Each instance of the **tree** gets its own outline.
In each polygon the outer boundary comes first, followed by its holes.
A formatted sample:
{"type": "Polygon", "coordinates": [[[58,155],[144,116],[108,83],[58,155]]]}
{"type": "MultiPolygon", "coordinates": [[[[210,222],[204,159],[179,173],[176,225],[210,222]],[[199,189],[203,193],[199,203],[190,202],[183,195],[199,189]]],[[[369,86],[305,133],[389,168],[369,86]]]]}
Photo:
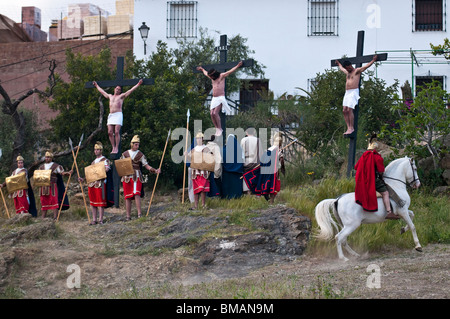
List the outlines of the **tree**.
{"type": "Polygon", "coordinates": [[[437,55],[445,55],[443,56],[447,59],[450,59],[450,40],[447,38],[445,38],[443,44],[435,45],[434,46],[431,42],[430,45],[433,51],[432,54],[436,56],[437,55]]]}
{"type": "MultiPolygon", "coordinates": [[[[301,111],[302,121],[298,129],[298,137],[300,141],[304,143],[306,148],[313,153],[320,152],[328,148],[331,142],[336,143],[336,141],[342,139],[342,133],[345,129],[342,113],[342,102],[345,92],[345,75],[338,70],[334,69],[317,74],[313,85],[310,91],[302,90],[307,94],[304,102],[299,104],[301,111]]],[[[361,84],[359,118],[359,126],[358,130],[362,136],[372,132],[379,132],[384,124],[392,122],[392,115],[390,111],[390,106],[397,100],[396,92],[398,88],[398,84],[396,81],[392,86],[387,86],[384,80],[375,77],[373,71],[368,71],[362,75],[361,84]]],[[[362,139],[358,139],[359,143],[363,143],[365,148],[366,140],[362,139]]]]}
{"type": "MultiPolygon", "coordinates": [[[[176,65],[183,69],[188,75],[193,86],[201,95],[205,96],[209,94],[212,88],[211,81],[207,78],[203,76],[197,76],[192,73],[192,70],[199,65],[213,64],[218,62],[218,52],[215,51],[216,44],[214,38],[208,34],[208,29],[200,28],[200,37],[195,40],[191,40],[184,38],[178,40],[178,48],[173,51],[176,61],[176,65]]],[[[255,51],[250,49],[246,43],[248,39],[238,35],[228,38],[229,48],[227,53],[228,61],[235,61],[251,59],[255,51]]],[[[231,75],[227,79],[227,92],[237,92],[240,87],[240,82],[236,74],[240,72],[256,77],[264,77],[264,66],[254,59],[254,65],[249,68],[242,68],[237,72],[231,75]]]]}
{"type": "Polygon", "coordinates": [[[413,103],[400,103],[393,106],[392,111],[401,115],[397,122],[398,127],[390,131],[388,127],[384,127],[383,134],[391,137],[393,142],[400,146],[404,146],[407,153],[422,157],[427,153],[432,156],[433,160],[434,168],[438,169],[439,161],[443,155],[443,141],[450,132],[450,118],[448,114],[448,106],[446,102],[448,95],[446,91],[442,89],[440,82],[434,81],[431,83],[427,83],[422,87],[418,87],[418,93],[413,103]]]}
{"type": "Polygon", "coordinates": [[[12,170],[15,165],[15,160],[19,154],[23,153],[26,141],[27,126],[32,123],[27,123],[24,113],[18,110],[20,103],[34,94],[39,94],[40,98],[47,98],[51,96],[56,83],[55,75],[54,73],[56,66],[56,60],[47,61],[49,64],[49,71],[48,82],[49,86],[45,92],[35,88],[29,90],[17,99],[12,101],[8,93],[0,83],[0,94],[4,99],[1,104],[2,113],[10,116],[14,125],[14,137],[12,137],[13,143],[10,160],[10,169],[12,170]]]}

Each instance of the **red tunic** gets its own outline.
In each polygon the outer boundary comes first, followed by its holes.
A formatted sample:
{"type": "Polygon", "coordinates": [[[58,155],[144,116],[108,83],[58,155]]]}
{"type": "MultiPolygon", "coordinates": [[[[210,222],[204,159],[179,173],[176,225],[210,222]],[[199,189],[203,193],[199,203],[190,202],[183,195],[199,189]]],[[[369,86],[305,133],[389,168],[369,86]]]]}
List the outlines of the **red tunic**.
{"type": "MultiPolygon", "coordinates": [[[[16,210],[16,214],[24,213],[28,213],[29,211],[29,204],[28,193],[26,189],[22,189],[24,190],[19,190],[14,192],[7,197],[12,198],[13,198],[14,204],[16,210]]],[[[21,168],[17,168],[12,174],[11,176],[13,176],[17,175],[21,173],[25,173],[27,177],[28,172],[25,168],[19,169],[21,168]]],[[[28,182],[28,177],[27,180],[28,182]]]]}
{"type": "MultiPolygon", "coordinates": [[[[105,180],[103,179],[104,180],[100,180],[90,183],[88,186],[88,194],[90,202],[90,205],[94,207],[107,207],[107,200],[105,180]]],[[[105,166],[109,169],[109,160],[107,160],[103,155],[98,162],[104,162],[105,166]]],[[[96,163],[95,159],[91,164],[92,165],[96,163]]]]}
{"type": "Polygon", "coordinates": [[[364,153],[355,165],[356,172],[355,181],[356,182],[355,189],[355,201],[362,206],[365,211],[373,212],[378,210],[378,206],[376,192],[376,182],[375,168],[379,173],[383,173],[385,169],[381,155],[374,150],[369,150],[364,153]]]}
{"type": "MultiPolygon", "coordinates": [[[[51,181],[51,186],[45,186],[41,187],[40,192],[41,210],[53,210],[59,208],[58,191],[57,182],[57,178],[56,174],[61,174],[64,170],[60,164],[53,163],[50,168],[52,170],[51,181]]],[[[39,169],[45,169],[45,164],[39,167],[39,169]]]]}

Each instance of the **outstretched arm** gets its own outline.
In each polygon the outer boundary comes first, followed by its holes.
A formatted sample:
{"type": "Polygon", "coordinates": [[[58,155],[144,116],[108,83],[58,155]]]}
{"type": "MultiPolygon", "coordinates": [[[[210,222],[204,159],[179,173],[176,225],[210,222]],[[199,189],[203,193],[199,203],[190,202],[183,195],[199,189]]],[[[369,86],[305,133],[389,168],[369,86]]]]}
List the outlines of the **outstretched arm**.
{"type": "Polygon", "coordinates": [[[364,71],[372,65],[377,59],[377,55],[374,55],[373,59],[368,63],[366,65],[359,68],[360,72],[363,72],[364,71]]]}
{"type": "Polygon", "coordinates": [[[94,80],[93,84],[97,89],[104,97],[109,99],[109,94],[104,91],[99,85],[98,87],[98,85],[94,80]]]}
{"type": "Polygon", "coordinates": [[[223,77],[226,77],[237,70],[238,68],[242,66],[243,62],[241,60],[236,66],[225,72],[221,73],[222,78],[223,77]]]}
{"type": "Polygon", "coordinates": [[[122,95],[124,98],[127,97],[135,90],[143,83],[143,81],[141,78],[138,83],[129,90],[122,94],[122,95]]]}
{"type": "Polygon", "coordinates": [[[202,72],[205,76],[209,77],[208,74],[208,73],[203,67],[199,66],[198,65],[197,70],[202,72]]]}
{"type": "Polygon", "coordinates": [[[340,70],[346,74],[348,74],[348,72],[342,65],[339,61],[340,60],[335,60],[336,65],[338,66],[340,70]]]}

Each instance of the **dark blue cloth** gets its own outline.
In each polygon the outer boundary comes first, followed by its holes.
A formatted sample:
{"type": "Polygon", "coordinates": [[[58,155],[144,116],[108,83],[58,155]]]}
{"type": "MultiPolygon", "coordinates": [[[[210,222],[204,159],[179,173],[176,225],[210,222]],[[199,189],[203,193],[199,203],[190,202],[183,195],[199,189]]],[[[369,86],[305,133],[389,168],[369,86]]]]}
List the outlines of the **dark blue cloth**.
{"type": "Polygon", "coordinates": [[[223,148],[223,158],[222,181],[222,198],[230,199],[234,198],[238,198],[242,196],[243,192],[242,178],[244,162],[243,157],[243,152],[241,147],[234,135],[229,135],[226,144],[223,148]]]}
{"type": "Polygon", "coordinates": [[[58,201],[60,208],[63,198],[64,197],[64,200],[61,210],[66,210],[70,208],[68,196],[67,193],[65,197],[64,196],[65,193],[65,188],[63,179],[61,174],[57,174],[57,181],[58,197],[58,201]]]}
{"type": "Polygon", "coordinates": [[[233,135],[229,135],[226,144],[223,148],[223,172],[239,173],[243,173],[244,162],[243,157],[243,151],[235,136],[233,135]]]}
{"type": "Polygon", "coordinates": [[[28,182],[28,188],[27,193],[28,191],[29,205],[29,212],[33,217],[37,217],[37,212],[36,203],[33,190],[31,187],[31,184],[29,180],[28,182]]]}
{"type": "Polygon", "coordinates": [[[267,195],[273,193],[275,189],[276,175],[277,170],[276,161],[277,152],[272,152],[271,150],[267,150],[267,152],[262,155],[261,159],[260,168],[260,172],[256,189],[255,188],[255,193],[263,195],[267,195]]]}
{"type": "Polygon", "coordinates": [[[212,197],[221,196],[221,182],[220,178],[214,178],[214,172],[210,172],[209,178],[210,184],[210,190],[207,194],[208,197],[212,197]]]}

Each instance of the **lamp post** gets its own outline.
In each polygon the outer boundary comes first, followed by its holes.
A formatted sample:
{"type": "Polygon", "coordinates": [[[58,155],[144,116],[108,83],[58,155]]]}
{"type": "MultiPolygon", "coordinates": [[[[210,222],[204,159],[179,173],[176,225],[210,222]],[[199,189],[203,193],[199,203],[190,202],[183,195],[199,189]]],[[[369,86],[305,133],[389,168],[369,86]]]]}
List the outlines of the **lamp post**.
{"type": "Polygon", "coordinates": [[[147,39],[150,28],[143,22],[141,26],[137,29],[140,31],[141,37],[143,39],[144,43],[144,55],[146,55],[146,39],[147,39]]]}

